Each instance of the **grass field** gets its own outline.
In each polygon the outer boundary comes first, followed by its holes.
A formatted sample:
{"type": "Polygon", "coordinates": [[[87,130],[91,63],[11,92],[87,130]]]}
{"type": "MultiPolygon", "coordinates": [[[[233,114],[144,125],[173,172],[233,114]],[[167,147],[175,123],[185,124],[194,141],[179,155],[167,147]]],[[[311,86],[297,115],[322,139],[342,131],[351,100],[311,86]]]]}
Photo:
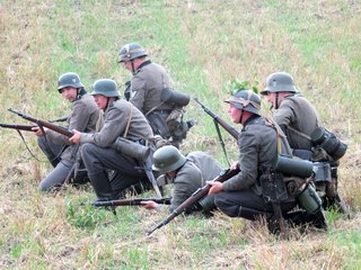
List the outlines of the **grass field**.
{"type": "MultiPolygon", "coordinates": [[[[124,44],[133,41],[141,43],[150,53],[152,60],[165,66],[173,79],[175,88],[198,98],[221,117],[230,122],[223,101],[229,94],[228,83],[235,78],[248,81],[262,89],[267,75],[275,71],[287,71],[292,74],[299,89],[317,108],[325,126],[339,135],[348,145],[348,151],[340,166],[340,192],[351,208],[351,220],[332,212],[326,212],[330,227],[326,233],[310,230],[306,235],[292,229],[290,240],[281,240],[268,233],[264,225],[229,218],[217,212],[211,220],[198,216],[180,217],[147,238],[146,231],[164,218],[168,212],[153,212],[135,207],[118,208],[116,217],[109,211],[93,209],[89,204],[96,198],[90,186],[77,189],[70,187],[56,194],[43,195],[38,192],[38,183],[51,168],[37,147],[35,137],[25,133],[25,139],[40,161],[31,158],[16,131],[0,129],[1,174],[0,189],[2,196],[0,211],[0,269],[9,269],[361,269],[361,194],[361,122],[361,50],[361,4],[357,1],[324,0],[320,1],[230,0],[225,1],[137,0],[42,1],[38,0],[18,1],[2,0],[0,4],[0,110],[0,122],[23,122],[6,110],[11,107],[44,119],[54,119],[65,115],[69,108],[55,89],[59,74],[70,71],[77,72],[88,89],[98,78],[114,78],[122,90],[130,75],[116,63],[118,49],[124,44]]],[[[192,129],[182,148],[185,153],[194,150],[209,151],[226,166],[211,119],[193,101],[188,107],[186,116],[197,120],[197,126],[192,129]]],[[[228,151],[233,159],[237,157],[235,141],[224,133],[228,151]]],[[[264,102],[263,113],[270,115],[269,106],[264,102]]],[[[143,196],[155,196],[151,192],[143,196]]]]}

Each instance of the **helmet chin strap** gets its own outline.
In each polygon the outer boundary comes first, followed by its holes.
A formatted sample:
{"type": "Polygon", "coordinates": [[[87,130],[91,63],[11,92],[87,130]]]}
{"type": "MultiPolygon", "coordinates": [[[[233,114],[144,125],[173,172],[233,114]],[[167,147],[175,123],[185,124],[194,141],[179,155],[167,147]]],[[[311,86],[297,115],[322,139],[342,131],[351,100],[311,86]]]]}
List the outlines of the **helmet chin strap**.
{"type": "Polygon", "coordinates": [[[279,92],[277,92],[276,95],[275,100],[275,104],[274,108],[277,109],[279,108],[279,92]]]}
{"type": "Polygon", "coordinates": [[[244,114],[244,110],[242,108],[240,117],[239,122],[239,123],[244,124],[242,122],[244,114]]]}
{"type": "Polygon", "coordinates": [[[107,97],[107,100],[106,105],[104,109],[105,112],[107,108],[108,108],[109,102],[110,97],[107,97]]]}
{"type": "Polygon", "coordinates": [[[132,71],[133,75],[135,73],[135,69],[133,60],[129,61],[131,62],[132,71]]]}

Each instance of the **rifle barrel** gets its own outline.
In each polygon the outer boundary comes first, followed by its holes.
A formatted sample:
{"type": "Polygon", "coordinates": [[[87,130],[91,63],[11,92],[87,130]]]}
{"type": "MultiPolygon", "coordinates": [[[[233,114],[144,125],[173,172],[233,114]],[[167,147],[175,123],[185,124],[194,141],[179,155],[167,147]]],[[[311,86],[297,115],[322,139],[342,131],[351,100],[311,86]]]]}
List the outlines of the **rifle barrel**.
{"type": "Polygon", "coordinates": [[[213,112],[198,100],[198,98],[194,97],[193,96],[193,100],[200,105],[203,110],[209,115],[220,125],[233,137],[237,140],[239,134],[237,130],[213,112]]]}
{"type": "Polygon", "coordinates": [[[171,204],[171,198],[167,198],[169,197],[165,198],[147,198],[127,199],[116,200],[102,201],[98,201],[93,203],[93,206],[96,207],[101,207],[120,206],[131,206],[140,205],[143,203],[141,202],[149,201],[153,201],[159,204],[164,204],[168,205],[171,204]]]}
{"type": "MultiPolygon", "coordinates": [[[[148,231],[147,235],[149,236],[151,234],[156,230],[162,227],[167,224],[177,216],[184,212],[187,209],[191,207],[191,206],[199,201],[207,195],[211,187],[209,184],[207,184],[201,188],[197,190],[187,199],[182,203],[167,217],[161,222],[149,231],[148,231]]],[[[211,181],[216,181],[223,182],[230,178],[239,173],[239,169],[235,169],[231,170],[230,168],[223,171],[216,177],[211,181]]]]}
{"type": "Polygon", "coordinates": [[[8,128],[13,129],[27,131],[34,131],[31,129],[37,126],[33,125],[28,125],[16,124],[12,124],[0,123],[0,127],[4,128],[8,128]]]}
{"type": "Polygon", "coordinates": [[[65,128],[51,123],[40,119],[37,119],[29,115],[26,115],[17,111],[13,110],[14,109],[10,108],[7,110],[27,120],[35,123],[40,127],[45,127],[47,128],[63,135],[70,138],[71,137],[74,135],[73,132],[70,131],[65,128]]]}

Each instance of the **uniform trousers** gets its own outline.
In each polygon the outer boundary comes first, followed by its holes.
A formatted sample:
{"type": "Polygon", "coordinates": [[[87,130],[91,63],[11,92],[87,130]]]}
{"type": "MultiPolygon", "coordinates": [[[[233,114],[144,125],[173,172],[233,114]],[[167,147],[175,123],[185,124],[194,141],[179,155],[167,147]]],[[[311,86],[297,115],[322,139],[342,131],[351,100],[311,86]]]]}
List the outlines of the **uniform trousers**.
{"type": "Polygon", "coordinates": [[[133,158],[124,155],[112,148],[103,148],[91,143],[86,143],[80,146],[80,154],[88,173],[92,185],[99,200],[100,199],[117,199],[122,191],[133,185],[143,181],[147,181],[147,177],[143,169],[138,162],[138,161],[133,158]],[[113,170],[114,172],[111,177],[109,177],[108,170],[113,170]]]}
{"type": "MultiPolygon", "coordinates": [[[[227,215],[231,217],[242,217],[250,220],[254,220],[261,215],[271,216],[273,213],[272,203],[267,203],[261,195],[257,195],[253,190],[249,189],[247,190],[227,192],[220,192],[215,195],[215,205],[223,212],[227,215]]],[[[283,213],[287,212],[291,210],[295,207],[297,203],[293,200],[289,201],[283,202],[281,204],[281,209],[283,213]]]]}

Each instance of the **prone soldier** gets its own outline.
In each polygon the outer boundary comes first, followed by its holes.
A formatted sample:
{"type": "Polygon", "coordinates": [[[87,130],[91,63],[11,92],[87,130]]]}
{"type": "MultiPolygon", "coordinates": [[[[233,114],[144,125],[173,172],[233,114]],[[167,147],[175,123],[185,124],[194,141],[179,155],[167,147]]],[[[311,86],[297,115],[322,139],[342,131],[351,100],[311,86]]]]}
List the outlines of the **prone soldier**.
{"type": "MultiPolygon", "coordinates": [[[[211,180],[220,174],[222,170],[221,166],[213,157],[206,153],[199,151],[190,152],[186,157],[174,146],[168,145],[160,148],[155,151],[153,156],[154,162],[153,169],[162,174],[159,178],[160,180],[164,177],[174,185],[172,190],[171,203],[169,211],[171,212],[175,209],[187,199],[196,191],[205,185],[207,180],[211,180]]],[[[207,215],[214,207],[213,196],[208,196],[189,209],[185,209],[187,214],[193,211],[201,211],[207,215]]],[[[148,209],[154,209],[158,207],[158,204],[152,201],[143,202],[143,206],[148,209]]]]}

